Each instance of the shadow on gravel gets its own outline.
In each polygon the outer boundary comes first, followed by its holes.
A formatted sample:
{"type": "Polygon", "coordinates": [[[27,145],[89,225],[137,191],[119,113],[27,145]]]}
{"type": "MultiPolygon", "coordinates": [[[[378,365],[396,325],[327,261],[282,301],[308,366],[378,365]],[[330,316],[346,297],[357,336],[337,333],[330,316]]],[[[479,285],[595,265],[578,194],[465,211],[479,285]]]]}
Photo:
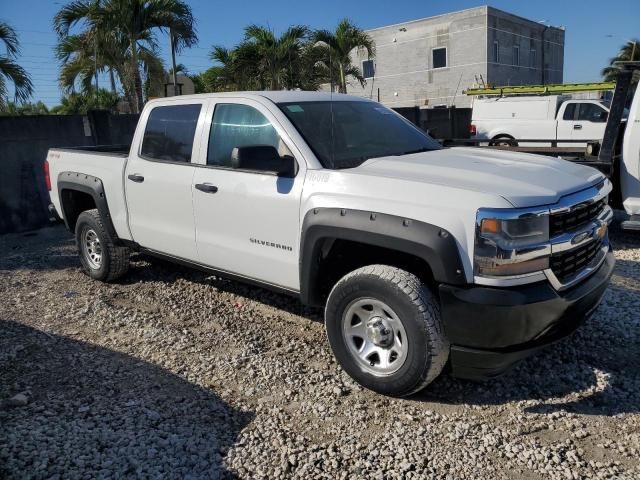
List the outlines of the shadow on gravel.
{"type": "Polygon", "coordinates": [[[216,288],[221,291],[247,298],[287,312],[307,318],[313,321],[324,322],[322,309],[303,305],[298,298],[249,284],[214,276],[210,273],[200,271],[144,254],[134,255],[134,260],[144,261],[144,264],[133,264],[127,275],[120,281],[124,284],[133,284],[142,281],[158,281],[171,282],[177,279],[182,279],[216,288]]]}
{"type": "Polygon", "coordinates": [[[235,478],[223,465],[224,457],[242,429],[252,420],[253,414],[239,411],[231,407],[213,393],[157,366],[124,354],[64,337],[45,333],[12,321],[0,320],[0,471],[0,478],[94,478],[98,477],[175,478],[235,478]],[[9,407],[6,399],[26,389],[32,396],[28,405],[20,407],[9,407]]]}
{"type": "Polygon", "coordinates": [[[26,269],[38,271],[43,270],[61,270],[69,268],[79,267],[80,263],[77,255],[73,236],[59,224],[33,231],[0,235],[0,270],[13,270],[26,269]]]}
{"type": "MultiPolygon", "coordinates": [[[[640,306],[639,292],[618,284],[610,285],[609,291],[595,315],[570,336],[546,348],[517,365],[503,376],[479,383],[456,379],[444,374],[424,391],[415,396],[414,400],[454,404],[493,405],[522,400],[536,400],[542,403],[523,409],[530,413],[549,413],[562,410],[580,414],[608,416],[640,412],[640,318],[637,313],[640,306]]],[[[636,262],[618,261],[615,274],[620,276],[620,271],[632,266],[638,271],[636,262]]]]}

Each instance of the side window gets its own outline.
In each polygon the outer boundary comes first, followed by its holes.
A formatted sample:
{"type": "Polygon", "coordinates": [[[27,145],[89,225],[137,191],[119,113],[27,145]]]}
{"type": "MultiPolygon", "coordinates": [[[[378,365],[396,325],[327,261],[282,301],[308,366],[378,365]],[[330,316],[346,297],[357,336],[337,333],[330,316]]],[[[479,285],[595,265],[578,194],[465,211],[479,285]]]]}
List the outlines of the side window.
{"type": "Polygon", "coordinates": [[[566,106],[563,116],[563,120],[567,120],[572,121],[574,118],[575,111],[576,107],[576,103],[568,103],[566,106]]]}
{"type": "Polygon", "coordinates": [[[583,121],[587,121],[599,123],[604,123],[607,119],[607,112],[602,108],[596,104],[592,103],[584,103],[580,105],[578,113],[578,120],[583,121]]]}
{"type": "Polygon", "coordinates": [[[215,108],[208,144],[207,165],[230,167],[232,150],[237,147],[260,145],[269,145],[275,147],[282,154],[289,151],[283,152],[287,147],[280,140],[279,136],[273,126],[263,114],[251,106],[239,104],[218,104],[215,108]]]}
{"type": "Polygon", "coordinates": [[[143,138],[141,150],[142,155],[151,159],[187,163],[191,161],[192,152],[196,127],[201,108],[200,104],[186,105],[160,106],[152,109],[148,118],[143,138]]]}

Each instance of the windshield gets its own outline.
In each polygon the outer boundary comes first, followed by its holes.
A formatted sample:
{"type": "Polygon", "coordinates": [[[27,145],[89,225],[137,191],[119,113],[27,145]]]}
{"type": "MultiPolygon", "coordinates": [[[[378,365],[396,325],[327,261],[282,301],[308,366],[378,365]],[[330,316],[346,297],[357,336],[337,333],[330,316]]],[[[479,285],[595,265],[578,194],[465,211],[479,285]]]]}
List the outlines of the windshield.
{"type": "Polygon", "coordinates": [[[401,155],[439,149],[439,143],[391,110],[375,102],[361,101],[311,101],[279,103],[278,105],[309,145],[325,168],[338,169],[356,167],[371,158],[401,155]]]}

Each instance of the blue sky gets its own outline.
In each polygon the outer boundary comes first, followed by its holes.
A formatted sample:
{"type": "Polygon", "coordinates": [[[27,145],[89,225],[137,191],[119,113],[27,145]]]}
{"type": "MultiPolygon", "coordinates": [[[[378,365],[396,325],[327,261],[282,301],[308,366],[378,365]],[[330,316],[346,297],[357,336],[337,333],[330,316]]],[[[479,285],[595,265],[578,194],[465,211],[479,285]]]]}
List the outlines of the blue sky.
{"type": "MultiPolygon", "coordinates": [[[[292,24],[303,24],[315,28],[332,28],[343,17],[349,17],[362,28],[371,28],[482,5],[487,2],[460,0],[435,1],[419,0],[374,0],[364,1],[325,0],[314,2],[299,0],[257,0],[226,2],[210,0],[190,0],[197,22],[199,45],[182,53],[177,60],[193,72],[199,72],[211,65],[208,54],[213,44],[232,46],[240,40],[245,26],[252,23],[267,25],[279,32],[292,24]]],[[[541,0],[533,1],[519,0],[505,1],[495,0],[488,5],[534,20],[566,27],[565,70],[565,82],[599,81],[599,71],[627,39],[640,37],[640,0],[541,0]]],[[[58,65],[52,53],[56,38],[51,26],[52,18],[65,0],[0,0],[0,19],[7,21],[18,31],[22,46],[21,65],[31,73],[36,88],[33,100],[42,100],[49,105],[57,105],[61,94],[57,86],[58,65]]],[[[166,36],[159,34],[158,40],[168,65],[166,36]]],[[[98,79],[106,86],[107,76],[98,79]]]]}

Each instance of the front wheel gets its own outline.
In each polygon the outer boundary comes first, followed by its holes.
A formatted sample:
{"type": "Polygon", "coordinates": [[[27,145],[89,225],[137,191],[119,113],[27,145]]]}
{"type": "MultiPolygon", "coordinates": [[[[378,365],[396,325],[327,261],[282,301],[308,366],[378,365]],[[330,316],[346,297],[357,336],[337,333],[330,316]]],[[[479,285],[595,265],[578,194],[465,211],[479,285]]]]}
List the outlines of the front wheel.
{"type": "Polygon", "coordinates": [[[334,287],[329,296],[325,312],[325,321],[328,338],[335,356],[342,368],[356,381],[363,386],[379,393],[394,396],[407,396],[424,388],[440,374],[448,359],[449,344],[443,332],[438,301],[416,276],[398,268],[382,265],[373,265],[361,268],[346,275],[334,287]]]}

